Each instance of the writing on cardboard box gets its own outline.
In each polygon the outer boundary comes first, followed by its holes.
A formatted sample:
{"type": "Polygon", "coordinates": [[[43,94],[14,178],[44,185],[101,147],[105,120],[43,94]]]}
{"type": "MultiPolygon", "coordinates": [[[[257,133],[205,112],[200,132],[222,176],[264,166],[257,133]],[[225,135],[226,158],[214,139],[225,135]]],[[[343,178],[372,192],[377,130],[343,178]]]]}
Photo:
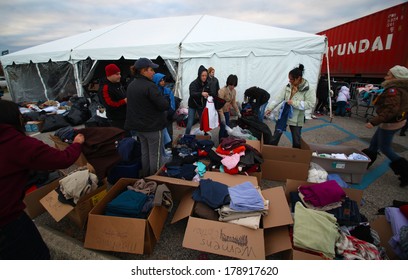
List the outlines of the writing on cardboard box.
{"type": "Polygon", "coordinates": [[[213,229],[198,227],[196,227],[191,230],[197,238],[195,238],[199,245],[211,249],[213,252],[222,251],[235,255],[240,258],[257,258],[256,253],[253,247],[249,244],[248,240],[248,236],[245,234],[233,234],[226,231],[222,229],[213,229]]]}

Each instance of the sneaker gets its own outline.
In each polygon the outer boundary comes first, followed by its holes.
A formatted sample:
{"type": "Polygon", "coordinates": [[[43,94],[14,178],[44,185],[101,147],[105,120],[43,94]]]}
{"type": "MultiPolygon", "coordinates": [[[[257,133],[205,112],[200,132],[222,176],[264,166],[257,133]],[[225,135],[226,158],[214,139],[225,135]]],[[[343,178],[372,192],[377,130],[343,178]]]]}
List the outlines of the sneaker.
{"type": "Polygon", "coordinates": [[[311,117],[313,118],[311,119],[318,119],[318,117],[317,116],[313,114],[311,117]]]}

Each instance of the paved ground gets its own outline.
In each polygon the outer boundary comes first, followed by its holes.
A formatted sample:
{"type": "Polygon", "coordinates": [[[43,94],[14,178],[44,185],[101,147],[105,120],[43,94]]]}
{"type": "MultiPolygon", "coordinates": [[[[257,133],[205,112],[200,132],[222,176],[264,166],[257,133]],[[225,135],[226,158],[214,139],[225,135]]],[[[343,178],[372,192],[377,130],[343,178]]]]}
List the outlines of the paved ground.
{"type": "MultiPolygon", "coordinates": [[[[168,218],[159,241],[151,255],[138,255],[87,250],[82,247],[85,234],[85,230],[79,230],[69,220],[64,219],[57,224],[46,212],[34,220],[51,250],[54,259],[161,259],[181,260],[186,259],[229,259],[226,257],[200,252],[182,247],[183,234],[186,227],[186,221],[182,221],[175,224],[170,224],[175,207],[168,218]]],[[[359,112],[358,116],[354,114],[350,117],[335,117],[331,122],[329,117],[323,116],[317,119],[308,120],[303,128],[302,135],[306,142],[313,143],[351,146],[360,150],[366,147],[374,131],[364,128],[365,120],[362,116],[363,112],[359,112]]],[[[374,219],[379,208],[391,205],[393,200],[408,200],[408,187],[400,189],[398,179],[389,168],[389,160],[381,155],[366,173],[361,183],[352,185],[353,188],[364,190],[363,203],[360,210],[370,221],[374,219]]],[[[408,159],[408,137],[402,137],[397,134],[394,139],[393,149],[408,159]]],[[[281,139],[280,146],[291,146],[290,133],[286,133],[281,139]]],[[[263,180],[261,187],[279,185],[283,183],[263,180]]],[[[34,136],[47,143],[51,144],[47,134],[38,134],[34,136]]],[[[174,136],[184,132],[184,128],[175,127],[174,136]]],[[[274,126],[273,122],[267,121],[272,131],[274,126]]],[[[212,132],[218,137],[218,130],[212,132]]],[[[269,258],[279,258],[279,256],[273,256],[269,258]]]]}

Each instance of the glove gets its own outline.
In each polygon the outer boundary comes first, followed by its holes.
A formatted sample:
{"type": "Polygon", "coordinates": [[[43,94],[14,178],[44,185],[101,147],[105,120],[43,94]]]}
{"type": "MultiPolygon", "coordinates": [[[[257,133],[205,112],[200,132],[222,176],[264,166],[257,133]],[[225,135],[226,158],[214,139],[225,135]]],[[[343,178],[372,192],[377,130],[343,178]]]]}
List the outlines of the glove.
{"type": "Polygon", "coordinates": [[[239,118],[243,117],[242,116],[240,112],[237,112],[238,119],[239,118]]]}

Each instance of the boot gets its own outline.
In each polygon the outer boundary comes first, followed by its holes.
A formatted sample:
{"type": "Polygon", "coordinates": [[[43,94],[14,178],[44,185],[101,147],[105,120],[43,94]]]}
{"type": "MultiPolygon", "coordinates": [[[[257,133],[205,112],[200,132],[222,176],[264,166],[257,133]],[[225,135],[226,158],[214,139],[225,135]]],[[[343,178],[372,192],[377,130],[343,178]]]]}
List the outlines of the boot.
{"type": "Polygon", "coordinates": [[[408,186],[408,161],[404,158],[400,158],[390,163],[390,167],[394,172],[397,175],[399,175],[399,180],[401,181],[400,186],[401,187],[403,187],[408,186]]]}
{"type": "Polygon", "coordinates": [[[371,162],[368,164],[367,169],[374,163],[377,158],[378,153],[376,152],[374,152],[368,149],[363,149],[362,152],[370,158],[371,162]]]}

